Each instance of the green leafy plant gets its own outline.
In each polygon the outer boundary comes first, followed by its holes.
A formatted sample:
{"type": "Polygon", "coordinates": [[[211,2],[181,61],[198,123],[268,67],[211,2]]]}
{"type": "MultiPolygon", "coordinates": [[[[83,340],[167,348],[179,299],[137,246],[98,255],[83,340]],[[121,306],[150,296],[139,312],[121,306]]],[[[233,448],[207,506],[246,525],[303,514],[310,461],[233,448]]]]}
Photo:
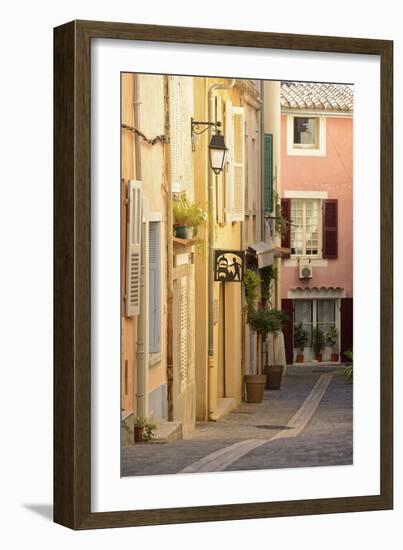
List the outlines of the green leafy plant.
{"type": "Polygon", "coordinates": [[[319,355],[323,350],[325,346],[325,338],[323,333],[321,329],[317,327],[316,327],[313,332],[313,349],[316,355],[319,355]]]}
{"type": "Polygon", "coordinates": [[[249,316],[255,309],[258,296],[258,292],[261,280],[258,274],[254,271],[250,269],[246,269],[243,278],[243,282],[245,293],[247,320],[248,323],[249,316]]]}
{"type": "Polygon", "coordinates": [[[147,441],[147,442],[151,441],[154,437],[154,433],[157,427],[155,424],[147,422],[145,426],[144,425],[143,441],[147,441]]]}
{"type": "Polygon", "coordinates": [[[145,416],[141,416],[137,415],[139,416],[134,416],[133,423],[134,427],[141,428],[145,428],[145,425],[146,427],[148,421],[146,417],[145,416]]]}
{"type": "Polygon", "coordinates": [[[353,352],[349,350],[343,353],[351,360],[351,365],[349,365],[344,369],[343,374],[346,380],[346,381],[351,383],[353,380],[353,352]]]}
{"type": "Polygon", "coordinates": [[[206,210],[201,207],[198,203],[189,201],[184,193],[177,199],[173,201],[173,210],[174,224],[192,227],[194,228],[194,235],[197,235],[198,226],[205,224],[208,218],[208,214],[206,210]]]}
{"type": "Polygon", "coordinates": [[[337,328],[335,326],[331,326],[328,330],[326,334],[326,341],[329,346],[331,346],[335,354],[337,352],[338,336],[339,333],[337,328]]]}
{"type": "Polygon", "coordinates": [[[307,331],[305,331],[303,327],[303,323],[299,323],[294,326],[294,343],[296,348],[297,348],[302,354],[306,343],[308,339],[308,335],[307,331]]]}
{"type": "Polygon", "coordinates": [[[248,322],[252,330],[261,335],[264,339],[269,333],[273,333],[281,330],[287,319],[286,315],[282,311],[275,309],[254,309],[249,315],[248,322]]]}
{"type": "Polygon", "coordinates": [[[127,420],[122,420],[121,423],[122,427],[127,433],[132,434],[132,431],[129,426],[127,422],[125,421],[127,420]]]}
{"type": "Polygon", "coordinates": [[[142,428],[144,429],[142,439],[144,441],[150,441],[153,439],[155,430],[156,430],[157,426],[149,421],[146,416],[135,416],[133,420],[134,427],[137,428],[142,428]]]}
{"type": "Polygon", "coordinates": [[[261,288],[261,297],[264,304],[266,301],[270,303],[271,298],[271,294],[272,282],[277,279],[277,269],[272,265],[270,265],[265,267],[260,270],[261,288]]]}

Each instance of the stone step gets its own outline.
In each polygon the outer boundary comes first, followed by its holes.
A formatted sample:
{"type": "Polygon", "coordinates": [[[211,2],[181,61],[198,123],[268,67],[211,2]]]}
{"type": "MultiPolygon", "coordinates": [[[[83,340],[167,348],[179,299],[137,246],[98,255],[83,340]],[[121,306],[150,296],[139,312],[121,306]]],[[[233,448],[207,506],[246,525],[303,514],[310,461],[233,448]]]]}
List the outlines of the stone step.
{"type": "Polygon", "coordinates": [[[161,442],[168,441],[174,441],[183,439],[182,422],[176,421],[166,422],[161,422],[157,424],[157,428],[154,433],[153,441],[157,441],[161,442]]]}

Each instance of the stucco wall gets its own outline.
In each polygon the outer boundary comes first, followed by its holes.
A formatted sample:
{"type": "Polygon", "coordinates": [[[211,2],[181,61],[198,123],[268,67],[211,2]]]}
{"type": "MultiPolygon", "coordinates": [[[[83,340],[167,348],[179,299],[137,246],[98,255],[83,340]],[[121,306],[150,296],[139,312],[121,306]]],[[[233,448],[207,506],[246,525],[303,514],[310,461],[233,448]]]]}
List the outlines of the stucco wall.
{"type": "Polygon", "coordinates": [[[351,117],[326,117],[326,155],[322,157],[304,156],[291,156],[287,154],[287,115],[282,114],[281,135],[282,197],[288,191],[317,191],[326,192],[329,199],[338,199],[338,258],[333,260],[326,260],[328,266],[317,266],[313,260],[313,277],[309,280],[300,280],[298,276],[298,265],[290,266],[291,260],[283,260],[282,279],[281,283],[282,289],[281,293],[283,298],[288,298],[288,290],[300,286],[306,287],[323,286],[340,286],[344,288],[346,297],[351,297],[353,293],[353,203],[353,121],[351,117]]]}

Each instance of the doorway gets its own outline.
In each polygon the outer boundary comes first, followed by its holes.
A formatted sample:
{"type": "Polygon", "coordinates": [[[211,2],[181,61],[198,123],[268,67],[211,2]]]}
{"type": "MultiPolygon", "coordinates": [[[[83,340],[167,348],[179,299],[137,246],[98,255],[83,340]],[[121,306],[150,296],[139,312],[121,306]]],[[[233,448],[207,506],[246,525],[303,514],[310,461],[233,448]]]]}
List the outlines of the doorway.
{"type": "MultiPolygon", "coordinates": [[[[340,299],[295,299],[294,304],[294,325],[301,323],[308,336],[304,351],[304,358],[307,363],[314,359],[313,344],[313,332],[317,327],[321,330],[325,337],[325,343],[327,339],[326,335],[331,328],[335,326],[338,331],[340,340],[340,299]]],[[[325,344],[323,352],[323,361],[330,361],[332,350],[330,346],[325,344]]],[[[298,350],[294,346],[294,356],[298,350]]],[[[340,343],[338,341],[338,349],[340,343]]]]}

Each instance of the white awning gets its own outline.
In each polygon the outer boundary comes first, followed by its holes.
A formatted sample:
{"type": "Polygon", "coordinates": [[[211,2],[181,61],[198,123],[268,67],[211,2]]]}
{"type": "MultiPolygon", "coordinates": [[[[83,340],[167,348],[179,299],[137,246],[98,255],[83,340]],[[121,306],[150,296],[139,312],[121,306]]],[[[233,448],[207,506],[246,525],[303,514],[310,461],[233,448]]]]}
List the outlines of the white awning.
{"type": "Polygon", "coordinates": [[[248,252],[256,255],[259,269],[261,268],[272,265],[274,261],[274,246],[263,241],[259,241],[248,246],[248,252]]]}
{"type": "Polygon", "coordinates": [[[288,290],[288,298],[294,299],[303,298],[309,299],[332,298],[341,298],[345,297],[345,291],[343,287],[324,287],[326,286],[318,287],[298,287],[288,290]]]}

